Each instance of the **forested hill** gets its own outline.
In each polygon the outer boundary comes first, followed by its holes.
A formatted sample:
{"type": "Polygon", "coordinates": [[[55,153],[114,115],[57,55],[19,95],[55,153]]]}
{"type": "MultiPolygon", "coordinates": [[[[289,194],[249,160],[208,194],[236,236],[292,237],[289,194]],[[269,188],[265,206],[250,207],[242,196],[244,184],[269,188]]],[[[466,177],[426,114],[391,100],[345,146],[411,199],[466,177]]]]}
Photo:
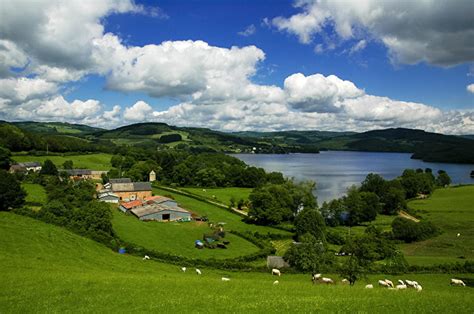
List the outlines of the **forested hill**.
{"type": "Polygon", "coordinates": [[[246,132],[226,133],[204,128],[176,127],[161,123],[140,123],[109,130],[94,128],[88,126],[63,123],[19,122],[11,123],[0,121],[0,145],[15,151],[24,150],[45,150],[48,143],[49,150],[61,152],[74,151],[93,151],[112,150],[121,145],[163,149],[170,148],[187,150],[195,152],[258,153],[316,153],[320,150],[335,150],[401,152],[413,153],[413,157],[427,161],[466,163],[474,163],[474,140],[467,137],[445,135],[417,130],[400,128],[370,131],[361,133],[349,132],[305,131],[257,132],[246,132]]]}

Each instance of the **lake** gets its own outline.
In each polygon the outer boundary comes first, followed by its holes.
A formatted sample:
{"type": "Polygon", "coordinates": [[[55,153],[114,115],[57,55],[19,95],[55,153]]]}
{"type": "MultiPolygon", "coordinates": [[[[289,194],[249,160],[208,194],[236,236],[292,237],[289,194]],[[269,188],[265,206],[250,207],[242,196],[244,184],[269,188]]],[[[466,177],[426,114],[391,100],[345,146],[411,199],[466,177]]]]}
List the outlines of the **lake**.
{"type": "Polygon", "coordinates": [[[446,170],[452,180],[453,184],[474,184],[474,179],[469,176],[474,167],[472,164],[432,163],[414,159],[410,159],[411,154],[407,153],[356,152],[340,151],[323,151],[319,154],[234,154],[232,155],[251,165],[263,168],[268,171],[276,171],[281,172],[288,177],[293,177],[298,180],[313,180],[318,184],[315,193],[320,203],[342,196],[351,185],[360,184],[365,178],[368,173],[378,173],[386,179],[392,179],[402,174],[404,169],[431,168],[435,175],[439,169],[446,170]]]}

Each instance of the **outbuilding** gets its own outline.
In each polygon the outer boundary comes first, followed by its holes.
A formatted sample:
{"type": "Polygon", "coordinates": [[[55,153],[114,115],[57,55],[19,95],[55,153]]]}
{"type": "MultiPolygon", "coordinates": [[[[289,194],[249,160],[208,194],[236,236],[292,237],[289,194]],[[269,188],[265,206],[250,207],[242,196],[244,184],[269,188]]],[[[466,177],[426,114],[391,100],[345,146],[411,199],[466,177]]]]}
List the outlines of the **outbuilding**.
{"type": "Polygon", "coordinates": [[[131,213],[141,220],[170,221],[191,221],[191,213],[184,209],[177,206],[176,207],[172,207],[161,204],[150,204],[138,207],[137,207],[130,210],[131,213]]]}

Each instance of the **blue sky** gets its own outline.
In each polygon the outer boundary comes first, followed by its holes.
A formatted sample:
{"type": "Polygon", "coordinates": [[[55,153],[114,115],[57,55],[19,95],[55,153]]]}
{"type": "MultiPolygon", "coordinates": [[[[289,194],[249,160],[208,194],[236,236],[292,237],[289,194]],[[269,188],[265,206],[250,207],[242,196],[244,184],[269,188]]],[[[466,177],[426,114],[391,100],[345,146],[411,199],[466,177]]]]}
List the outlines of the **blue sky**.
{"type": "Polygon", "coordinates": [[[338,130],[363,130],[393,126],[410,127],[446,133],[474,133],[474,37],[474,24],[468,13],[474,6],[471,1],[458,1],[452,5],[436,2],[395,4],[369,0],[340,2],[300,0],[292,1],[106,1],[64,2],[52,0],[40,1],[33,5],[27,1],[4,1],[0,35],[0,52],[5,51],[0,71],[4,93],[0,95],[0,117],[9,120],[59,120],[110,127],[141,121],[164,121],[172,124],[200,126],[229,131],[254,129],[271,130],[296,128],[338,130]],[[174,50],[185,41],[186,50],[176,58],[163,45],[168,40],[174,50]],[[33,35],[26,33],[29,27],[37,32],[33,35]],[[261,116],[262,120],[250,119],[249,116],[261,116]],[[216,58],[215,66],[207,58],[216,58]],[[399,13],[406,18],[392,18],[399,13]],[[7,92],[8,87],[20,93],[7,92]]]}

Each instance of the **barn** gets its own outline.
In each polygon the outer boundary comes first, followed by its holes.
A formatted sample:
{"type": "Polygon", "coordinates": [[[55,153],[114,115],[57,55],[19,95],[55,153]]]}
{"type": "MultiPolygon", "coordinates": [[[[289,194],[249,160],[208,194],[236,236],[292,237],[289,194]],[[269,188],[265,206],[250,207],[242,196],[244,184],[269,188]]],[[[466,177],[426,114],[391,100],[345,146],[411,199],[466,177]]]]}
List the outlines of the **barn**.
{"type": "Polygon", "coordinates": [[[173,207],[161,204],[148,204],[143,206],[137,207],[130,210],[131,213],[141,220],[170,221],[191,221],[191,213],[184,209],[177,206],[173,207]]]}

